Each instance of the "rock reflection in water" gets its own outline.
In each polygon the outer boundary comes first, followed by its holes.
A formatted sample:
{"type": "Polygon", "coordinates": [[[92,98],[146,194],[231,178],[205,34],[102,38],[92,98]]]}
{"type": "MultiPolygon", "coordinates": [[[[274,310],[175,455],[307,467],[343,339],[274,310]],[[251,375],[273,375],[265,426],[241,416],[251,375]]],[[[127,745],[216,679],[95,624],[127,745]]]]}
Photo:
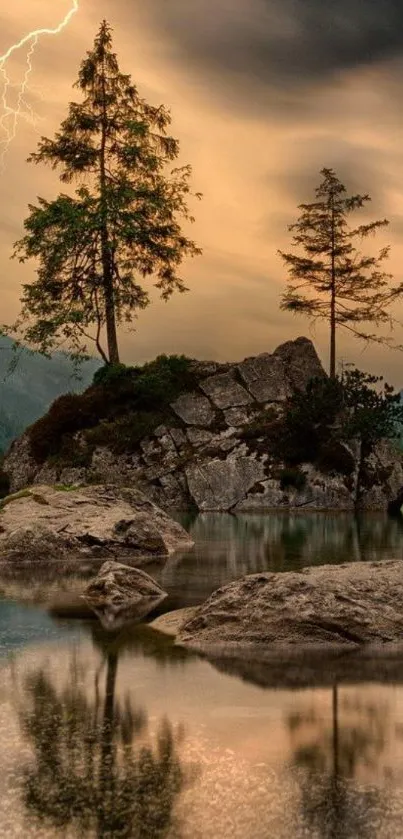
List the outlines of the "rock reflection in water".
{"type": "Polygon", "coordinates": [[[403,559],[403,520],[390,518],[381,514],[365,514],[358,516],[347,513],[270,513],[236,515],[211,513],[190,517],[186,514],[179,517],[184,527],[188,529],[196,547],[190,551],[171,558],[157,576],[164,589],[175,597],[175,606],[192,605],[204,599],[216,588],[242,576],[267,570],[275,572],[297,570],[308,565],[386,559],[403,559]]]}
{"type": "MultiPolygon", "coordinates": [[[[160,562],[146,567],[146,571],[157,580],[169,596],[160,609],[164,611],[202,603],[216,588],[244,575],[266,570],[273,571],[297,570],[308,565],[387,559],[403,559],[403,520],[389,518],[381,514],[365,514],[357,517],[348,513],[309,513],[279,513],[231,515],[210,513],[193,516],[187,514],[177,515],[181,522],[189,531],[196,546],[189,551],[180,552],[169,558],[164,566],[160,562]]],[[[39,566],[31,563],[3,563],[0,567],[0,593],[10,599],[32,603],[47,604],[52,613],[59,616],[80,618],[90,616],[90,611],[82,596],[88,581],[94,577],[104,560],[61,563],[56,561],[39,566]]]]}
{"type": "Polygon", "coordinates": [[[23,796],[27,813],[58,833],[63,829],[72,828],[76,837],[131,837],[135,839],[163,839],[171,829],[175,802],[185,783],[186,773],[181,761],[179,748],[184,736],[183,727],[173,727],[166,718],[161,721],[153,738],[150,733],[147,713],[142,707],[134,707],[128,697],[123,704],[115,698],[120,645],[106,640],[99,629],[94,638],[95,644],[102,647],[104,661],[95,681],[92,702],[82,687],[80,669],[72,658],[70,686],[58,690],[43,668],[33,672],[26,678],[20,713],[20,725],[33,750],[34,760],[24,771],[23,796]],[[105,681],[102,691],[101,678],[105,681]]]}

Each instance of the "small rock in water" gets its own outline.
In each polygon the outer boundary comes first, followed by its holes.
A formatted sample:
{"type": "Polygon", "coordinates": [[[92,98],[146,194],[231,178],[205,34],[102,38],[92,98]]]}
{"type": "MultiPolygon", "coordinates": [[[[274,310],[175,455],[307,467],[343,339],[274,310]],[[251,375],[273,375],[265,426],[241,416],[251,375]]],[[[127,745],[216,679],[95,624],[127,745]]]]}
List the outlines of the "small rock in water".
{"type": "Polygon", "coordinates": [[[167,596],[166,592],[147,574],[142,570],[111,561],[107,561],[102,566],[97,575],[87,587],[83,596],[85,600],[98,617],[103,627],[108,630],[114,631],[121,628],[129,622],[139,622],[158,606],[167,596]]]}

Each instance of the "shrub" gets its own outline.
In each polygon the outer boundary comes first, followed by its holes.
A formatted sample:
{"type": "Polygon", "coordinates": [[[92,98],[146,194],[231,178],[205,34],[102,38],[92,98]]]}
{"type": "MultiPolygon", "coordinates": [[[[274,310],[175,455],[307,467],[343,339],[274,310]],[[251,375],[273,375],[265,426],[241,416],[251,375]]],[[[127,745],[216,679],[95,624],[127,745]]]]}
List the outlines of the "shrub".
{"type": "Polygon", "coordinates": [[[59,397],[52,405],[47,414],[31,426],[29,433],[31,452],[36,461],[40,463],[53,455],[57,455],[60,451],[63,437],[67,435],[71,438],[77,431],[96,425],[103,413],[107,410],[104,395],[93,387],[81,395],[69,394],[59,397]]]}
{"type": "Polygon", "coordinates": [[[320,447],[331,435],[333,427],[342,408],[343,402],[342,386],[339,380],[321,377],[312,379],[305,391],[298,391],[289,398],[285,407],[285,413],[279,440],[279,448],[282,459],[289,464],[297,464],[305,461],[315,462],[319,454],[320,447]]]}
{"type": "Polygon", "coordinates": [[[356,369],[346,371],[343,381],[344,403],[346,410],[346,420],[344,424],[343,433],[344,438],[360,437],[362,442],[365,453],[369,453],[376,442],[384,438],[397,440],[401,433],[401,425],[403,421],[403,407],[399,393],[395,393],[393,387],[384,382],[383,378],[370,375],[356,369]]]}
{"type": "Polygon", "coordinates": [[[106,386],[117,382],[131,375],[133,369],[123,364],[106,364],[95,372],[93,379],[93,384],[97,386],[101,385],[106,386]]]}
{"type": "Polygon", "coordinates": [[[81,395],[68,394],[57,399],[44,417],[34,424],[29,431],[31,452],[37,462],[42,463],[49,457],[70,465],[87,465],[88,453],[77,450],[73,436],[79,431],[93,429],[100,425],[98,433],[87,439],[98,440],[109,445],[112,441],[116,451],[130,450],[140,439],[153,431],[155,427],[171,415],[170,403],[183,391],[193,389],[198,382],[191,368],[192,361],[184,356],[161,356],[142,367],[126,367],[122,365],[106,365],[94,375],[94,384],[81,395]]]}
{"type": "Polygon", "coordinates": [[[355,460],[352,454],[342,442],[335,439],[327,442],[321,447],[317,463],[319,470],[323,472],[336,472],[347,476],[352,474],[355,468],[355,460]]]}
{"type": "Polygon", "coordinates": [[[240,433],[240,438],[246,441],[252,441],[257,440],[260,438],[266,438],[270,439],[275,437],[278,433],[278,429],[282,421],[278,421],[277,413],[273,408],[269,408],[261,413],[246,426],[242,430],[240,433]]]}
{"type": "Polygon", "coordinates": [[[119,454],[135,449],[141,440],[152,433],[164,420],[164,415],[161,413],[156,413],[140,411],[134,413],[130,413],[117,419],[112,422],[103,422],[86,433],[86,441],[91,452],[98,446],[108,446],[114,453],[119,454]]]}
{"type": "Polygon", "coordinates": [[[279,477],[280,481],[280,486],[282,490],[284,490],[290,487],[293,487],[298,490],[302,490],[306,484],[306,475],[301,469],[297,468],[291,468],[289,467],[282,470],[279,477]]]}

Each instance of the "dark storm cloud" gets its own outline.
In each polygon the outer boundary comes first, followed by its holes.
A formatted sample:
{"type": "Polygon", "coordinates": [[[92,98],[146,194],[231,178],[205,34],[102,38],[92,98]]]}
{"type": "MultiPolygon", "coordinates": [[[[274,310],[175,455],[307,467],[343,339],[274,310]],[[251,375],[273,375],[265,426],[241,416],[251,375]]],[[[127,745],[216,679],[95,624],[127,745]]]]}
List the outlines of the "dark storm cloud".
{"type": "Polygon", "coordinates": [[[209,68],[223,74],[239,73],[264,84],[298,82],[320,79],[325,75],[360,65],[377,62],[403,54],[403,0],[191,0],[148,0],[142,13],[152,16],[153,25],[167,33],[181,55],[188,63],[190,71],[200,65],[205,73],[209,68]]]}

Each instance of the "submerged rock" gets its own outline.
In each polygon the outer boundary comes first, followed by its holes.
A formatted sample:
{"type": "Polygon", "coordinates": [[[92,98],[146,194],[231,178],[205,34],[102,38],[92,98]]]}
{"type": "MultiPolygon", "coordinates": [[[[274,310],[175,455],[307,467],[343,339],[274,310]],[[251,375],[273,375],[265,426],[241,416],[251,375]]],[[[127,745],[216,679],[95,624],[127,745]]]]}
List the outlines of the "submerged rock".
{"type": "Polygon", "coordinates": [[[284,649],[340,647],[354,650],[366,645],[400,644],[403,652],[403,565],[399,560],[306,568],[302,572],[262,573],[248,576],[216,591],[179,630],[178,639],[183,644],[202,649],[217,649],[225,647],[226,651],[262,647],[268,652],[284,649]]]}
{"type": "Polygon", "coordinates": [[[157,607],[168,595],[149,575],[137,568],[130,567],[120,563],[109,561],[102,566],[97,575],[86,588],[83,597],[96,615],[105,629],[112,631],[119,629],[128,623],[139,622],[157,607]]]}
{"type": "Polygon", "coordinates": [[[68,489],[46,486],[37,486],[5,499],[0,506],[0,559],[23,559],[35,561],[93,558],[131,558],[142,564],[157,556],[164,557],[178,549],[193,546],[192,540],[183,528],[136,489],[101,485],[68,489]]]}

